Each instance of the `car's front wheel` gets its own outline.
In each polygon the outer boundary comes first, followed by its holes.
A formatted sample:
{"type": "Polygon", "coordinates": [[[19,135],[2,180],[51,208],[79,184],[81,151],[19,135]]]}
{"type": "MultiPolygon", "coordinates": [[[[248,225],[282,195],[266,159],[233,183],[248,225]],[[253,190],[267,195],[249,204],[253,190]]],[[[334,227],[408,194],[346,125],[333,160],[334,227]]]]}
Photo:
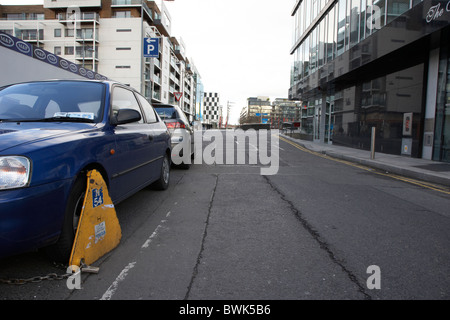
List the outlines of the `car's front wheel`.
{"type": "Polygon", "coordinates": [[[76,180],[69,196],[65,212],[64,220],[60,236],[56,243],[44,249],[51,260],[57,262],[64,263],[68,263],[69,261],[78,225],[84,202],[86,191],[86,176],[81,176],[76,180]]]}

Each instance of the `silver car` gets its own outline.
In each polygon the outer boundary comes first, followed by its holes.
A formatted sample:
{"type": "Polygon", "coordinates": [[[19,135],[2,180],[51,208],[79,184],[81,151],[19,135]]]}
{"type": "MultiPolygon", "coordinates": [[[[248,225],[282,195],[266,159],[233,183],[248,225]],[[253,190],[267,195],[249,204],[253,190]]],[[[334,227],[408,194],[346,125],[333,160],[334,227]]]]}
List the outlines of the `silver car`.
{"type": "Polygon", "coordinates": [[[194,151],[194,130],[186,116],[179,106],[167,104],[153,104],[154,108],[160,117],[165,123],[171,136],[172,152],[172,163],[184,169],[189,169],[194,151]]]}

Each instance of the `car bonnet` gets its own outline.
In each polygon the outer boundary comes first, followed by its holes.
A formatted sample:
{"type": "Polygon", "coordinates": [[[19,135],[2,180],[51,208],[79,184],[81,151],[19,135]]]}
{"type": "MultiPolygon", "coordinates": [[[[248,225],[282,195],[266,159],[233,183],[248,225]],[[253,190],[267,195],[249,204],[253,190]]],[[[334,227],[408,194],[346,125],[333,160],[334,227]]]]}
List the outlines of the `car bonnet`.
{"type": "Polygon", "coordinates": [[[9,149],[25,144],[30,144],[39,141],[66,134],[70,132],[76,131],[74,127],[70,126],[67,128],[58,127],[52,128],[42,128],[30,127],[22,125],[4,123],[0,125],[0,152],[3,152],[9,149]]]}

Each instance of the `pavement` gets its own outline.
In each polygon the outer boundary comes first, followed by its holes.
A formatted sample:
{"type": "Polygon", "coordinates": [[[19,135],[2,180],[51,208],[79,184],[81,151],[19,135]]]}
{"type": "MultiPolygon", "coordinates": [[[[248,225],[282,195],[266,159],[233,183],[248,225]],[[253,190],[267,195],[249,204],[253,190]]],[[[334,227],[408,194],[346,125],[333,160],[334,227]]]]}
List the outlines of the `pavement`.
{"type": "Polygon", "coordinates": [[[284,138],[294,142],[309,150],[323,154],[332,157],[360,164],[377,169],[415,179],[450,187],[450,164],[441,162],[404,156],[381,153],[375,153],[374,159],[371,159],[371,152],[369,151],[352,148],[324,143],[320,143],[292,138],[284,134],[279,134],[284,138]]]}

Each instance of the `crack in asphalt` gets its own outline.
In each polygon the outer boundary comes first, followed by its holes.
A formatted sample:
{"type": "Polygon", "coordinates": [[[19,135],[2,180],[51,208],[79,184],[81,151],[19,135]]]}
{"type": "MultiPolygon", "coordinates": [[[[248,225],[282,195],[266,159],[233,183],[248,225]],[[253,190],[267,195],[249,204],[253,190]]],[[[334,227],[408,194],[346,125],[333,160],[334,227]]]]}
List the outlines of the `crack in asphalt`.
{"type": "Polygon", "coordinates": [[[365,290],[364,286],[360,283],[355,275],[345,266],[343,262],[339,260],[330,248],[330,246],[323,238],[318,231],[314,229],[308,221],[304,218],[302,214],[295,206],[270,180],[267,176],[263,176],[266,181],[272,189],[279,195],[282,200],[288,204],[292,212],[304,228],[308,231],[315,241],[319,243],[320,248],[324,250],[328,255],[332,261],[340,267],[350,280],[353,283],[357,286],[360,293],[364,295],[365,300],[372,300],[372,298],[365,290]]]}
{"type": "Polygon", "coordinates": [[[211,214],[213,204],[216,193],[216,191],[218,184],[219,176],[220,175],[216,174],[214,176],[216,177],[215,184],[211,195],[209,204],[208,208],[208,212],[205,224],[205,227],[201,244],[201,246],[197,259],[196,264],[193,271],[189,285],[188,285],[186,294],[184,298],[184,300],[188,300],[192,287],[193,284],[198,274],[198,268],[203,257],[204,246],[207,235],[207,230],[209,225],[209,221],[211,214]]]}

